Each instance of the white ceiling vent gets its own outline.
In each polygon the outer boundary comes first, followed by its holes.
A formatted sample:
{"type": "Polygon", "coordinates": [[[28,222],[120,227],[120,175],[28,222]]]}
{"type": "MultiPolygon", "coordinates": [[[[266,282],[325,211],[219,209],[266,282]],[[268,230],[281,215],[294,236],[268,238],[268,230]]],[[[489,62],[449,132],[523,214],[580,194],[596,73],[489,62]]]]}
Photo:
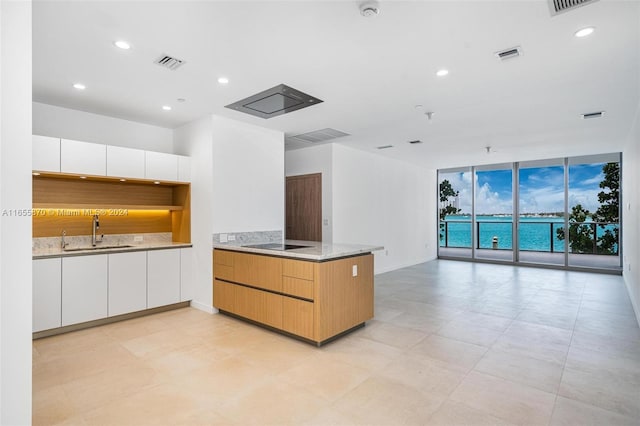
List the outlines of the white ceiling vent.
{"type": "Polygon", "coordinates": [[[185,61],[172,57],[168,55],[162,55],[155,61],[153,62],[163,67],[167,68],[171,70],[175,70],[177,69],[185,63],[185,61]]]}
{"type": "Polygon", "coordinates": [[[287,142],[298,142],[313,143],[326,142],[326,141],[341,137],[347,136],[350,134],[334,129],[330,128],[326,128],[306,133],[293,136],[289,136],[286,138],[287,142]]]}
{"type": "Polygon", "coordinates": [[[575,9],[575,8],[589,4],[594,2],[598,0],[548,0],[549,4],[550,12],[552,16],[575,9]]]}
{"type": "Polygon", "coordinates": [[[522,55],[522,50],[520,46],[515,47],[496,52],[495,55],[497,57],[501,60],[504,60],[513,58],[518,57],[522,55]]]}

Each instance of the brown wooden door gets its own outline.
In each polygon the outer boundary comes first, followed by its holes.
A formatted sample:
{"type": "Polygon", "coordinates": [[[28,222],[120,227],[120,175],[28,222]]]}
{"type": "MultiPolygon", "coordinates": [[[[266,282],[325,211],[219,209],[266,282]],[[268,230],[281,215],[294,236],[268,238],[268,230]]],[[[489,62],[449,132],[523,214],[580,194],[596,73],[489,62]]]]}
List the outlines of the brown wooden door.
{"type": "Polygon", "coordinates": [[[322,200],[321,173],[314,174],[286,177],[286,239],[316,241],[322,241],[322,200]]]}

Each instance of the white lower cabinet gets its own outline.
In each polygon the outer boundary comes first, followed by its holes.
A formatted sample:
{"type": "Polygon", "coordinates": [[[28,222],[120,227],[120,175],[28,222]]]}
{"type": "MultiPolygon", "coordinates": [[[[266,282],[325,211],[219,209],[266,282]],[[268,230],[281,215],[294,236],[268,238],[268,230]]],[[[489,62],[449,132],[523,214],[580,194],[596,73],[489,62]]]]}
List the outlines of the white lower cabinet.
{"type": "Polygon", "coordinates": [[[108,269],[108,259],[107,254],[99,255],[68,257],[62,259],[62,301],[61,305],[62,317],[62,326],[94,320],[107,317],[108,289],[107,277],[108,269]]]}
{"type": "Polygon", "coordinates": [[[192,272],[192,248],[184,248],[180,250],[180,301],[183,302],[192,300],[194,291],[193,287],[192,272]]]}
{"type": "Polygon", "coordinates": [[[153,250],[148,252],[147,259],[147,308],[153,308],[180,302],[180,273],[181,250],[171,249],[169,250],[153,250]]]}
{"type": "Polygon", "coordinates": [[[32,261],[32,268],[33,274],[32,278],[33,288],[33,325],[32,323],[33,332],[37,332],[59,327],[61,326],[61,258],[52,258],[50,259],[40,259],[32,261]]]}
{"type": "Polygon", "coordinates": [[[33,332],[41,331],[177,303],[192,300],[193,296],[192,263],[192,248],[157,250],[44,259],[36,259],[32,261],[33,279],[33,332]]]}
{"type": "Polygon", "coordinates": [[[108,316],[114,316],[143,310],[147,308],[147,252],[142,251],[138,252],[109,254],[108,267],[108,316]]]}

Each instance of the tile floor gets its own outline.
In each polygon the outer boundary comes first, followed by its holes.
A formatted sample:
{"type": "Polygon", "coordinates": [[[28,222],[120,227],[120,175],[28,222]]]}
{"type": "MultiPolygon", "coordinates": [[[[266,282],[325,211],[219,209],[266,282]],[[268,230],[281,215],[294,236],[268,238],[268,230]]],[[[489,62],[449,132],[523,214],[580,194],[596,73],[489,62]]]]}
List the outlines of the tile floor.
{"type": "Polygon", "coordinates": [[[615,276],[439,260],[376,276],[376,316],[366,327],[319,349],[222,315],[211,315],[189,308],[34,341],[33,348],[33,423],[40,425],[163,425],[269,424],[338,425],[366,424],[389,425],[416,424],[425,425],[638,425],[640,416],[640,332],[621,277],[615,276]]]}

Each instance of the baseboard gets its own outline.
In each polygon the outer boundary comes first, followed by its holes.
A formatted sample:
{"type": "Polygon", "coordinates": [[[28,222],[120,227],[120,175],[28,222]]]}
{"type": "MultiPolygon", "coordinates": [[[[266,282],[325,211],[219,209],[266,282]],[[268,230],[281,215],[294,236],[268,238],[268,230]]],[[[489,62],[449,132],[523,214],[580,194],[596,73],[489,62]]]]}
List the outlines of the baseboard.
{"type": "Polygon", "coordinates": [[[389,272],[407,267],[414,266],[419,264],[428,262],[436,259],[436,257],[431,257],[426,259],[420,260],[416,260],[396,265],[391,266],[374,271],[374,275],[377,275],[389,272]]]}
{"type": "Polygon", "coordinates": [[[218,313],[218,310],[212,306],[208,305],[192,300],[191,302],[191,306],[196,309],[206,312],[211,314],[218,313]]]}
{"type": "Polygon", "coordinates": [[[634,311],[635,316],[639,326],[640,328],[640,307],[636,302],[636,301],[633,296],[633,292],[631,288],[630,278],[629,274],[625,274],[623,271],[623,280],[630,300],[634,311]]]}

